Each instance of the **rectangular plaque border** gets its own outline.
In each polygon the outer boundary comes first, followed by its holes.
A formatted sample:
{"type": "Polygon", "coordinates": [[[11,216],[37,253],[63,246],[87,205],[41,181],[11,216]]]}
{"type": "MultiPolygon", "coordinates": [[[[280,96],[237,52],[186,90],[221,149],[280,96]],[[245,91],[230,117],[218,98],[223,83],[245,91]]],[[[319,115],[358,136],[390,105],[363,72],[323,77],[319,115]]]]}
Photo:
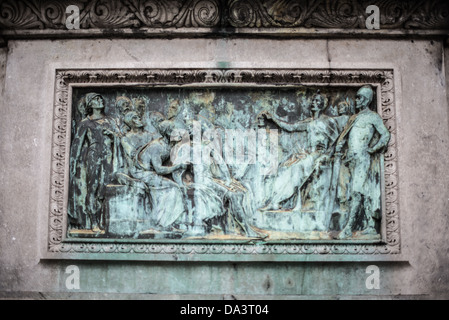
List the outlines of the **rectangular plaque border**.
{"type": "Polygon", "coordinates": [[[394,261],[401,260],[401,253],[398,201],[398,185],[395,95],[394,86],[394,71],[389,69],[201,69],[56,69],[52,138],[50,208],[48,219],[48,236],[43,259],[70,259],[172,261],[366,261],[394,261]],[[360,86],[368,83],[377,89],[377,109],[390,133],[391,137],[384,159],[384,166],[382,200],[383,205],[381,234],[382,238],[381,242],[324,240],[316,241],[309,240],[259,241],[163,240],[119,239],[66,239],[65,231],[67,213],[69,148],[70,140],[72,87],[94,86],[192,87],[220,87],[245,86],[257,88],[268,87],[323,86],[360,86]]]}

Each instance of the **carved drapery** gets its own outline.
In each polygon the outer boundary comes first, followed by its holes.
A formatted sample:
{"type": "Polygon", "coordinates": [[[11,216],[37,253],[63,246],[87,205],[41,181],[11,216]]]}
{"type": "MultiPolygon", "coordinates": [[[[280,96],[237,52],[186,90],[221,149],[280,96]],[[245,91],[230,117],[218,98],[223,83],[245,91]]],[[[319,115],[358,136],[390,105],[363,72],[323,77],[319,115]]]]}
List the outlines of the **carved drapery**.
{"type": "Polygon", "coordinates": [[[272,28],[327,28],[350,29],[366,29],[365,22],[368,15],[365,10],[370,5],[377,5],[380,10],[380,29],[420,29],[424,30],[449,28],[449,3],[445,0],[372,0],[368,1],[342,0],[198,0],[67,0],[60,1],[49,0],[0,0],[0,29],[24,30],[43,29],[66,29],[65,23],[68,16],[65,9],[70,5],[77,5],[80,10],[80,29],[120,29],[167,28],[253,28],[257,27],[272,28]]]}
{"type": "Polygon", "coordinates": [[[196,259],[211,259],[209,255],[220,254],[235,254],[246,256],[248,260],[266,255],[282,256],[285,260],[297,260],[302,256],[324,255],[332,257],[340,255],[372,255],[383,256],[401,254],[399,225],[397,168],[396,127],[394,81],[393,70],[314,70],[280,69],[275,70],[249,69],[150,69],[126,70],[58,70],[56,76],[56,91],[54,108],[51,183],[49,222],[49,233],[47,249],[49,254],[95,254],[96,258],[102,257],[107,259],[108,255],[120,253],[158,256],[162,259],[173,259],[173,255],[181,255],[187,259],[193,255],[199,255],[196,259]],[[68,188],[67,183],[68,176],[66,171],[69,154],[68,136],[70,129],[70,86],[91,84],[96,85],[138,84],[142,86],[193,85],[227,85],[244,84],[256,87],[262,85],[353,85],[370,83],[379,88],[381,109],[380,114],[392,136],[385,154],[384,175],[385,199],[383,243],[369,243],[345,241],[341,242],[314,243],[310,241],[299,243],[222,243],[177,243],[150,241],[143,243],[109,241],[105,238],[100,242],[93,242],[88,239],[74,242],[66,239],[64,235],[68,188]]]}

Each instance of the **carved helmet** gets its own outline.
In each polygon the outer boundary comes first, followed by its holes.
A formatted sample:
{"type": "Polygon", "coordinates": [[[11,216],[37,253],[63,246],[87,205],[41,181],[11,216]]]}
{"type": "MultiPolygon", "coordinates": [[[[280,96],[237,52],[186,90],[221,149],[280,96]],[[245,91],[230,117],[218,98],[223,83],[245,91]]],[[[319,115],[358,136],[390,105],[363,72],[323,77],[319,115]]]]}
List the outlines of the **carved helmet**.
{"type": "Polygon", "coordinates": [[[358,94],[364,97],[368,100],[368,105],[370,105],[373,100],[374,94],[374,92],[371,86],[369,85],[365,85],[359,89],[357,93],[358,94]]]}
{"type": "Polygon", "coordinates": [[[81,117],[81,118],[85,118],[90,112],[91,111],[89,105],[92,100],[96,97],[99,96],[101,97],[101,95],[97,93],[88,93],[81,99],[78,105],[78,112],[80,113],[81,117]]]}
{"type": "Polygon", "coordinates": [[[101,96],[101,95],[97,93],[89,93],[85,96],[86,106],[87,107],[88,107],[92,100],[98,96],[102,97],[101,96]]]}

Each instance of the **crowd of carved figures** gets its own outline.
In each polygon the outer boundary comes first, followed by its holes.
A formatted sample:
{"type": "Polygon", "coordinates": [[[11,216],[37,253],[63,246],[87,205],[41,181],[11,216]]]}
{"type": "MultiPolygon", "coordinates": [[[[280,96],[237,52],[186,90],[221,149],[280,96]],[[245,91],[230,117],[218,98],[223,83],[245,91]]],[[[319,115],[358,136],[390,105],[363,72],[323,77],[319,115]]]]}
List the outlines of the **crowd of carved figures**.
{"type": "Polygon", "coordinates": [[[70,159],[70,188],[68,205],[69,231],[89,230],[92,234],[114,236],[108,229],[110,210],[121,211],[124,215],[136,205],[144,212],[146,222],[136,226],[134,237],[151,233],[163,233],[169,238],[222,237],[270,239],[273,231],[290,238],[307,238],[310,232],[317,232],[326,239],[378,239],[382,210],[381,195],[382,155],[391,136],[374,106],[375,94],[371,86],[362,86],[353,97],[342,97],[329,106],[330,94],[316,91],[310,97],[302,97],[307,113],[294,103],[281,98],[269,108],[261,108],[255,113],[246,113],[229,103],[218,106],[213,97],[194,111],[178,99],[168,99],[161,112],[157,111],[145,97],[118,96],[109,106],[101,93],[85,93],[80,102],[74,105],[70,159]],[[267,132],[267,141],[251,140],[244,149],[246,159],[253,157],[257,160],[239,163],[227,158],[224,148],[226,132],[252,132],[267,132]],[[275,165],[256,156],[263,147],[268,158],[275,156],[275,165]],[[200,156],[200,162],[195,156],[196,151],[200,156]],[[270,140],[272,132],[276,139],[270,140]]]}

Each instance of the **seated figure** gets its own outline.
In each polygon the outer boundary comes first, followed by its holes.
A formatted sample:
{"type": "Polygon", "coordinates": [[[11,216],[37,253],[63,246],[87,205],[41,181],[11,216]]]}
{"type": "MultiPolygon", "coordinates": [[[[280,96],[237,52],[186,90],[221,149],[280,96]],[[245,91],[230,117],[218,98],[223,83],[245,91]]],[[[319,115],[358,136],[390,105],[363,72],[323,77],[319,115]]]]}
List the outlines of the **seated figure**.
{"type": "MultiPolygon", "coordinates": [[[[117,174],[120,182],[128,184],[144,183],[150,198],[152,207],[151,212],[152,218],[157,226],[166,229],[172,228],[175,222],[180,222],[185,210],[183,202],[181,189],[178,184],[166,177],[175,171],[185,166],[184,164],[180,164],[172,166],[164,166],[163,164],[168,158],[170,154],[170,149],[168,144],[164,137],[160,136],[154,139],[154,135],[144,131],[142,122],[138,113],[134,111],[130,111],[125,116],[124,122],[130,127],[130,131],[121,139],[121,142],[127,162],[127,168],[125,172],[117,174]]],[[[157,117],[150,117],[153,123],[157,128],[158,122],[157,117]]]]}

